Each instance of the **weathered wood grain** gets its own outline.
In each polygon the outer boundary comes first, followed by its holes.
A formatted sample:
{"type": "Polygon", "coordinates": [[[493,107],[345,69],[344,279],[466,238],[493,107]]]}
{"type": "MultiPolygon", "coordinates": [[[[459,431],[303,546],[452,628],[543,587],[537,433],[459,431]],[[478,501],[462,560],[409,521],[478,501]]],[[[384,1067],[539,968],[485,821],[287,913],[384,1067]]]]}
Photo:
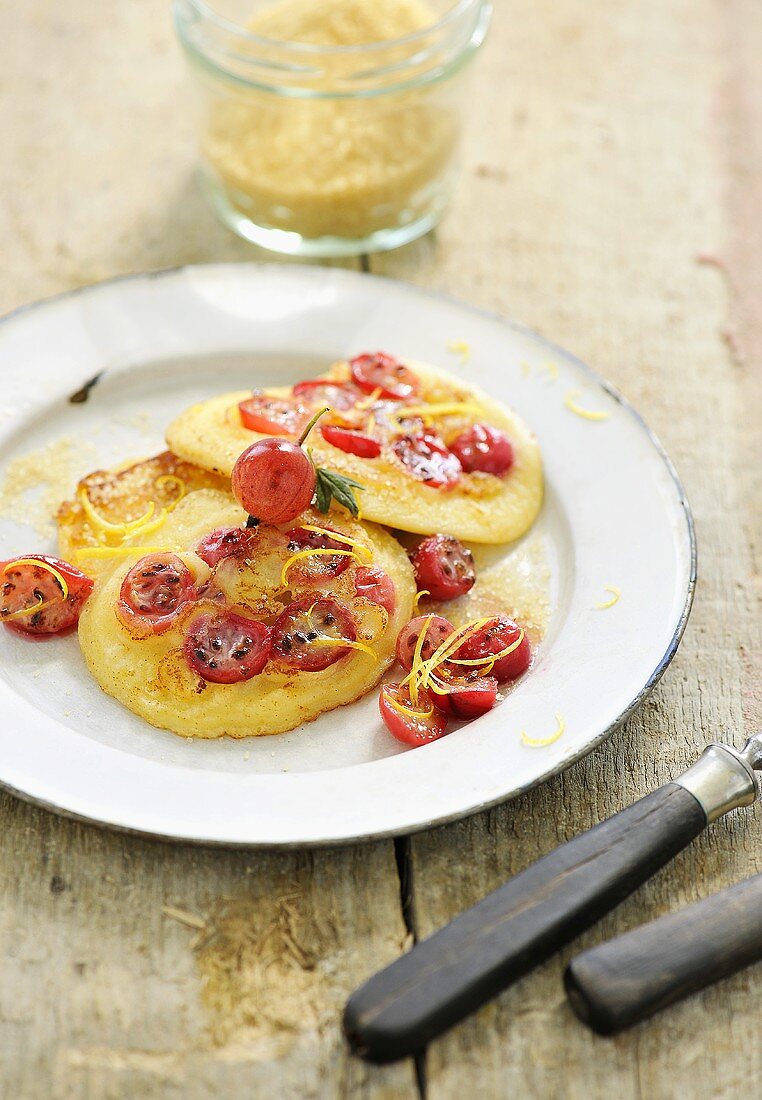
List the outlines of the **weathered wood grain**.
{"type": "MultiPolygon", "coordinates": [[[[513,0],[497,0],[492,37],[477,72],[463,186],[437,236],[371,262],[374,270],[445,289],[528,322],[593,363],[637,404],[668,447],[686,483],[697,518],[702,575],[695,611],[679,657],[641,713],[595,754],[541,789],[502,809],[415,839],[409,844],[413,924],[424,935],[565,838],[677,773],[708,738],[760,724],[760,364],[762,360],[762,76],[762,10],[756,0],[513,0]]],[[[303,856],[208,852],[114,836],[62,821],[3,796],[0,909],[0,1092],[16,1100],[167,1097],[405,1097],[417,1094],[411,1066],[371,1069],[347,1059],[338,1031],[339,1005],[355,983],[401,951],[405,937],[392,844],[303,856]],[[169,905],[201,919],[205,928],[187,927],[162,911],[169,905]]],[[[192,186],[193,130],[189,98],[165,3],[143,0],[118,5],[82,0],[63,5],[28,0],[0,11],[0,310],[110,275],[189,262],[263,258],[217,225],[192,186]]],[[[746,1094],[762,1069],[757,1033],[762,990],[760,967],[738,976],[612,1042],[594,1038],[577,1023],[563,1001],[560,958],[549,963],[431,1048],[426,1067],[429,1100],[475,1093],[484,1097],[733,1098],[746,1094]]],[[[759,816],[747,811],[720,825],[579,942],[589,944],[761,869],[759,816]]]]}
{"type": "Polygon", "coordinates": [[[404,947],[405,931],[400,918],[394,858],[391,845],[298,855],[213,851],[141,841],[60,820],[4,796],[0,804],[4,840],[0,921],[4,977],[0,999],[0,1095],[21,1098],[207,1098],[239,1095],[395,1097],[407,1095],[413,1083],[410,1066],[397,1066],[380,1075],[347,1058],[336,1024],[344,999],[371,959],[390,961],[404,947]]]}
{"type": "MultiPolygon", "coordinates": [[[[394,959],[406,943],[393,843],[304,856],[228,853],[150,843],[72,824],[0,795],[0,946],[4,979],[0,988],[0,1095],[18,1100],[137,1100],[144,1097],[192,1100],[233,1096],[398,1098],[416,1092],[411,1063],[379,1074],[348,1058],[338,1026],[343,1001],[369,968],[394,959]],[[206,923],[204,930],[186,926],[163,910],[175,907],[206,923]]],[[[63,8],[31,0],[0,11],[0,138],[5,153],[0,160],[0,310],[112,275],[191,262],[263,258],[220,226],[199,197],[192,178],[195,155],[189,91],[169,21],[169,5],[145,0],[118,5],[82,0],[63,8]]]]}
{"type": "MultiPolygon", "coordinates": [[[[721,734],[738,740],[760,720],[759,518],[760,412],[760,217],[762,158],[760,146],[762,11],[751,1],[718,5],[705,0],[608,4],[600,0],[527,3],[499,9],[479,83],[494,94],[475,120],[465,179],[454,210],[435,238],[395,256],[374,261],[374,269],[452,290],[526,321],[588,359],[638,405],[676,460],[695,510],[700,550],[700,584],[693,617],[677,660],[640,714],[608,743],[562,777],[502,809],[411,841],[416,931],[423,936],[565,838],[683,769],[706,740],[721,734]]],[[[482,1095],[593,1097],[739,1097],[762,1070],[759,1048],[747,1041],[757,1025],[762,988],[760,967],[734,978],[612,1042],[594,1038],[573,1019],[561,992],[561,971],[569,949],[432,1048],[426,1064],[430,1100],[459,1095],[479,1080],[482,1095]]],[[[747,810],[715,828],[581,941],[590,944],[760,870],[761,819],[747,810]]]]}

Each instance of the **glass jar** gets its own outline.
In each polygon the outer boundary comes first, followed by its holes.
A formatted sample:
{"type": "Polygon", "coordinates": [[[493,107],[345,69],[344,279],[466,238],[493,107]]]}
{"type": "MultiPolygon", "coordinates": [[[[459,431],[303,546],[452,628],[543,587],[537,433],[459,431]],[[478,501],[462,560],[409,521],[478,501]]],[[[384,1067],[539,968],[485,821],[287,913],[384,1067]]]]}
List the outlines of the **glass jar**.
{"type": "Polygon", "coordinates": [[[174,0],[176,28],[195,75],[201,103],[202,180],[210,202],[224,222],[244,238],[277,252],[309,256],[340,256],[394,248],[427,232],[440,218],[451,192],[460,134],[469,108],[464,83],[468,63],[484,40],[492,9],[488,0],[174,0]]]}

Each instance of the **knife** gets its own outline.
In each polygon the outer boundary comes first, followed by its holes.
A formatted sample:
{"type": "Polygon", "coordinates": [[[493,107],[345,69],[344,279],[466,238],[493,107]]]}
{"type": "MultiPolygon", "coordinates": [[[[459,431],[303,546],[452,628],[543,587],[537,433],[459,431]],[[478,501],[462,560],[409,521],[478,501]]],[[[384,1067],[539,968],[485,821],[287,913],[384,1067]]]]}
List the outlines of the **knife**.
{"type": "Polygon", "coordinates": [[[563,977],[570,1004],[578,1017],[598,1034],[613,1035],[678,1001],[762,959],[762,878],[760,874],[693,905],[649,923],[581,954],[571,961],[563,977]]]}
{"type": "Polygon", "coordinates": [[[710,823],[739,807],[751,805],[761,791],[757,771],[762,769],[762,735],[756,735],[739,751],[726,744],[709,744],[694,765],[679,777],[546,855],[369,980],[350,997],[344,1013],[344,1032],[353,1051],[372,1062],[389,1062],[421,1051],[427,1044],[554,953],[624,899],[693,840],[710,823]]]}

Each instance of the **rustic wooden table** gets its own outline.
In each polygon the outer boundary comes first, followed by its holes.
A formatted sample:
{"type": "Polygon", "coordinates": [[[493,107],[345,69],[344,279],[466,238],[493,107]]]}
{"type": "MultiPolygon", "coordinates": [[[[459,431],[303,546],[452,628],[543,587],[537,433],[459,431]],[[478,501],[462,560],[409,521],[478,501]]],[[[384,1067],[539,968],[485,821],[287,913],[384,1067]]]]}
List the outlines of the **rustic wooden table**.
{"type": "MultiPolygon", "coordinates": [[[[641,712],[601,748],[549,784],[498,810],[395,844],[286,855],[213,851],[148,842],[69,823],[3,795],[1,875],[0,1093],[21,1098],[394,1097],[585,1097],[741,1097],[761,1078],[762,968],[752,969],[612,1042],[592,1037],[568,1011],[559,981],[567,950],[431,1048],[424,1062],[374,1069],[349,1058],[338,1029],[342,1002],[358,981],[535,858],[682,769],[708,739],[722,734],[739,742],[762,719],[761,680],[751,658],[759,643],[760,365],[762,358],[762,8],[756,0],[499,0],[490,41],[480,61],[464,180],[453,208],[437,233],[397,254],[372,258],[370,269],[448,291],[525,321],[594,364],[637,405],[666,444],[684,480],[696,514],[701,585],[680,654],[641,712]]],[[[118,274],[192,262],[251,259],[254,252],[215,222],[197,194],[187,85],[165,3],[25,0],[0,12],[0,224],[2,309],[118,274]]],[[[740,812],[711,831],[583,939],[589,945],[762,869],[760,810],[740,812]]]]}

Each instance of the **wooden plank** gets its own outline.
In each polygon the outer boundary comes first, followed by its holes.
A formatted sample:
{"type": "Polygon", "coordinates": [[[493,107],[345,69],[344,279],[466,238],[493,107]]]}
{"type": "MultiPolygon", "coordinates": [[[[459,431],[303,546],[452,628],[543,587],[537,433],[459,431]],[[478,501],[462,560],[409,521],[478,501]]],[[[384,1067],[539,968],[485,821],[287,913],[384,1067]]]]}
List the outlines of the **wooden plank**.
{"type": "MultiPolygon", "coordinates": [[[[392,843],[329,852],[279,855],[192,849],[114,835],[64,821],[2,795],[0,821],[4,842],[0,856],[0,922],[4,977],[0,997],[0,1093],[24,1099],[181,1097],[185,1100],[229,1096],[393,1098],[415,1091],[411,1064],[376,1073],[347,1057],[338,1024],[344,999],[369,969],[395,958],[407,941],[392,843]]],[[[189,90],[165,6],[146,0],[116,6],[88,0],[54,8],[41,0],[30,0],[0,13],[3,110],[0,131],[4,153],[0,161],[0,310],[116,274],[193,262],[266,258],[227,232],[205,207],[192,179],[195,154],[189,90]]]]}
{"type": "Polygon", "coordinates": [[[0,309],[3,313],[19,304],[118,275],[196,263],[272,259],[226,230],[207,206],[196,184],[196,132],[191,84],[172,28],[169,6],[150,0],[131,0],[117,9],[94,0],[76,0],[68,6],[52,6],[44,0],[29,0],[21,6],[5,5],[0,13],[0,51],[4,66],[0,93],[4,101],[0,129],[4,153],[0,161],[0,233],[5,261],[0,272],[0,309]]]}
{"type": "Polygon", "coordinates": [[[0,801],[4,841],[1,867],[0,920],[5,976],[0,996],[0,1074],[3,1095],[28,1098],[123,1097],[201,1098],[240,1095],[393,1097],[410,1094],[413,1070],[404,1064],[376,1073],[347,1057],[337,1024],[346,995],[371,966],[390,960],[404,948],[406,934],[400,916],[393,849],[390,844],[304,854],[228,852],[150,842],[60,820],[5,796],[0,801]]]}
{"type": "MultiPolygon", "coordinates": [[[[639,405],[675,457],[697,511],[703,580],[682,653],[640,715],[604,747],[564,776],[505,808],[412,841],[413,919],[423,935],[563,839],[678,771],[706,739],[760,719],[760,681],[751,659],[758,641],[759,531],[758,442],[750,416],[760,358],[759,117],[760,11],[754,0],[623,1],[519,0],[498,8],[490,44],[478,71],[466,176],[451,214],[435,237],[372,263],[375,270],[440,287],[527,321],[590,360],[639,405]],[[702,251],[721,258],[725,268],[695,261],[702,251]]],[[[346,1058],[338,1031],[339,1006],[352,985],[400,951],[404,938],[391,844],[302,856],[212,852],[154,844],[73,825],[3,797],[0,914],[6,980],[0,993],[0,1077],[7,1095],[23,1097],[212,1097],[241,1092],[285,1096],[410,1096],[415,1091],[411,1067],[368,1069],[346,1058]],[[202,931],[162,912],[167,905],[205,921],[202,931]]],[[[3,96],[0,226],[2,308],[113,274],[185,262],[249,258],[255,253],[216,224],[192,188],[192,126],[186,88],[164,8],[143,0],[116,7],[80,0],[66,8],[31,0],[0,15],[3,96]]],[[[592,1038],[576,1023],[563,1002],[557,959],[432,1049],[427,1065],[431,1100],[477,1089],[481,1095],[620,1097],[740,1097],[761,1069],[755,1035],[762,975],[752,970],[613,1043],[592,1038]]],[[[590,943],[759,869],[759,820],[747,812],[721,825],[582,941],[590,943]]]]}
{"type": "MultiPolygon", "coordinates": [[[[482,58],[463,185],[437,236],[373,263],[373,269],[446,289],[527,322],[588,360],[636,403],[668,447],[685,481],[697,519],[701,578],[695,611],[679,656],[643,710],[604,746],[563,776],[501,809],[411,841],[412,910],[417,934],[425,935],[561,841],[682,770],[707,740],[722,734],[738,741],[760,721],[760,678],[750,656],[759,650],[759,495],[760,233],[758,212],[762,190],[760,141],[762,14],[752,0],[717,6],[708,0],[607,4],[600,0],[519,0],[497,8],[490,43],[482,58]]],[[[762,984],[760,967],[736,977],[612,1042],[595,1038],[576,1022],[565,1003],[560,980],[568,950],[432,1047],[426,1064],[429,1100],[460,1095],[477,1083],[484,1096],[647,1097],[734,1097],[743,1095],[762,1068],[759,1047],[747,1040],[757,1027],[762,984]]],[[[579,942],[588,945],[760,870],[760,815],[746,810],[723,822],[579,942]]]]}

